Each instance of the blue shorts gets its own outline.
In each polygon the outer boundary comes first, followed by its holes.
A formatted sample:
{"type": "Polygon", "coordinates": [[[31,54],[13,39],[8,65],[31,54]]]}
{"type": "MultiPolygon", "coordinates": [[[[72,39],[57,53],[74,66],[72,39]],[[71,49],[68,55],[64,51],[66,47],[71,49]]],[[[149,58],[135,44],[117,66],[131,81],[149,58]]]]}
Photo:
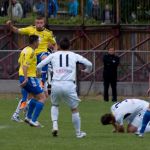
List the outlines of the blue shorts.
{"type": "Polygon", "coordinates": [[[21,88],[22,100],[22,102],[26,101],[28,96],[28,92],[23,88],[21,88]]]}
{"type": "MultiPolygon", "coordinates": [[[[28,81],[25,87],[22,87],[29,93],[33,93],[31,94],[37,95],[43,92],[43,89],[40,87],[38,79],[35,77],[28,77],[28,81]]],[[[19,76],[19,80],[21,84],[24,80],[24,76],[19,76]]]]}
{"type": "Polygon", "coordinates": [[[49,54],[49,52],[43,52],[37,55],[37,64],[39,64],[42,60],[43,55],[44,56],[48,56],[49,54]]]}

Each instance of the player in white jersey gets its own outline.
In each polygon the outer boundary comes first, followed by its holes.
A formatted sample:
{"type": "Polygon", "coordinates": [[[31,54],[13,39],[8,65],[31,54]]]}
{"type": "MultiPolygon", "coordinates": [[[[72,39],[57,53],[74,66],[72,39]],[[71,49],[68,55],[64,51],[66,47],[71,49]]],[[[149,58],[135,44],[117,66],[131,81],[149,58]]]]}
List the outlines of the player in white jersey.
{"type": "MultiPolygon", "coordinates": [[[[142,122],[143,116],[146,111],[150,106],[150,104],[147,102],[143,100],[137,99],[125,99],[125,100],[114,104],[111,108],[111,114],[106,114],[101,117],[101,123],[104,125],[112,124],[114,128],[114,132],[124,132],[124,128],[123,123],[125,121],[127,121],[128,125],[127,127],[127,131],[128,133],[132,133],[137,132],[140,128],[142,124],[142,122]]],[[[150,125],[147,129],[147,132],[150,132],[150,125]]]]}
{"type": "Polygon", "coordinates": [[[58,119],[59,109],[58,111],[59,102],[62,100],[67,103],[71,110],[72,114],[72,121],[74,125],[76,133],[76,137],[79,138],[86,136],[86,132],[81,131],[80,114],[79,116],[78,105],[80,100],[79,99],[76,92],[76,86],[75,82],[76,78],[76,67],[77,63],[82,63],[85,67],[85,69],[81,71],[88,73],[92,71],[92,63],[85,58],[78,54],[68,51],[70,44],[69,40],[67,38],[63,38],[60,42],[59,46],[61,50],[58,51],[53,54],[49,55],[45,60],[38,64],[37,68],[39,69],[43,66],[51,62],[53,69],[53,74],[51,88],[51,100],[52,104],[51,111],[51,117],[53,124],[53,128],[52,132],[53,136],[57,136],[58,132],[58,119]]]}

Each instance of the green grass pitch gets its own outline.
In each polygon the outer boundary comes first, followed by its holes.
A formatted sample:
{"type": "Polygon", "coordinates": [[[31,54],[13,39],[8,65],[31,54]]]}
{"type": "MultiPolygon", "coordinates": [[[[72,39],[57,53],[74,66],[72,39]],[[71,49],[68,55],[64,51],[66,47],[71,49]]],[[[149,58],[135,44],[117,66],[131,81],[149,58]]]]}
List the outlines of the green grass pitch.
{"type": "Polygon", "coordinates": [[[0,150],[149,150],[150,142],[150,134],[146,134],[144,138],[139,138],[132,134],[120,134],[112,133],[112,126],[102,126],[99,121],[100,116],[104,113],[109,111],[109,109],[112,103],[105,103],[92,97],[84,99],[80,104],[80,111],[82,122],[82,130],[87,132],[87,137],[83,139],[76,139],[71,121],[71,115],[70,111],[66,105],[62,104],[60,108],[59,125],[59,136],[56,138],[52,137],[51,132],[50,109],[50,101],[47,101],[44,109],[40,116],[39,121],[46,127],[42,128],[35,128],[31,127],[24,123],[16,123],[10,120],[12,114],[15,109],[18,102],[14,96],[0,95],[0,150]]]}

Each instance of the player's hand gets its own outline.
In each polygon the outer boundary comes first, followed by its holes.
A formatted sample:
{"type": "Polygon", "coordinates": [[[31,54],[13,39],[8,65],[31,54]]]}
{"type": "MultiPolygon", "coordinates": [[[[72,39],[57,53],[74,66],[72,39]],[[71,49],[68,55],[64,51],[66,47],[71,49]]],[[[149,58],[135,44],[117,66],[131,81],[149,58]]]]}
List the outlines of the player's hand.
{"type": "Polygon", "coordinates": [[[22,88],[25,87],[28,81],[28,78],[25,78],[25,79],[20,85],[22,88]]]}
{"type": "Polygon", "coordinates": [[[147,94],[149,97],[150,93],[150,87],[147,91],[147,94]]]}
{"type": "Polygon", "coordinates": [[[86,69],[80,71],[84,73],[88,73],[90,72],[86,69]]]}
{"type": "Polygon", "coordinates": [[[115,129],[113,129],[112,132],[115,133],[118,131],[115,129]]]}
{"type": "Polygon", "coordinates": [[[11,26],[12,25],[12,21],[10,20],[9,19],[6,23],[6,25],[11,26]]]}

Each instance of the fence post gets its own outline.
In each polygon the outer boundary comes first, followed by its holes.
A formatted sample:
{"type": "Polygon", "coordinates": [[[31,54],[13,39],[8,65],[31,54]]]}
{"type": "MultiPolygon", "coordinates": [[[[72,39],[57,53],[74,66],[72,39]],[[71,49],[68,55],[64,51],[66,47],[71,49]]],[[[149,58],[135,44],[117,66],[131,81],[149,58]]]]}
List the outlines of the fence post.
{"type": "Polygon", "coordinates": [[[45,0],[45,17],[46,25],[48,25],[48,0],[45,0]]]}
{"type": "Polygon", "coordinates": [[[9,15],[10,19],[11,21],[13,19],[12,14],[12,0],[9,0],[10,12],[10,17],[9,15]]]}
{"type": "Polygon", "coordinates": [[[120,0],[116,0],[116,23],[119,24],[120,24],[120,11],[121,13],[120,8],[120,0]]]}
{"type": "Polygon", "coordinates": [[[133,92],[134,94],[134,50],[132,50],[131,64],[131,72],[132,72],[131,76],[132,88],[132,96],[134,96],[133,92]]]}

